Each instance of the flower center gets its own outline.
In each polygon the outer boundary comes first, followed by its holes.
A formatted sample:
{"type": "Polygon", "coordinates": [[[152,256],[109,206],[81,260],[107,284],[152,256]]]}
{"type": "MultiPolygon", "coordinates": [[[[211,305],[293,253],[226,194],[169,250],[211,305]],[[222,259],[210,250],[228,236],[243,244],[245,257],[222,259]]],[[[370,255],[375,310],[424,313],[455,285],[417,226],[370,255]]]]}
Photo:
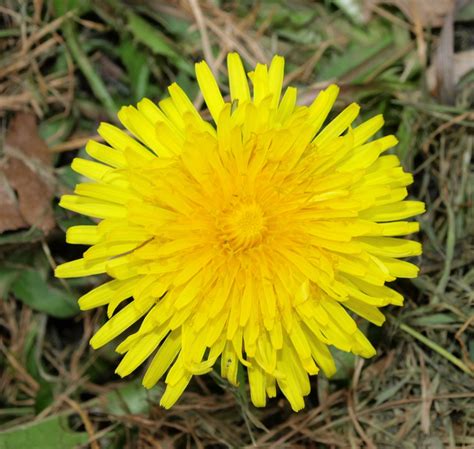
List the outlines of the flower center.
{"type": "Polygon", "coordinates": [[[262,210],[258,204],[252,203],[238,203],[233,210],[228,211],[224,215],[222,222],[222,234],[224,245],[228,247],[232,251],[236,252],[256,246],[262,241],[266,221],[262,210]]]}

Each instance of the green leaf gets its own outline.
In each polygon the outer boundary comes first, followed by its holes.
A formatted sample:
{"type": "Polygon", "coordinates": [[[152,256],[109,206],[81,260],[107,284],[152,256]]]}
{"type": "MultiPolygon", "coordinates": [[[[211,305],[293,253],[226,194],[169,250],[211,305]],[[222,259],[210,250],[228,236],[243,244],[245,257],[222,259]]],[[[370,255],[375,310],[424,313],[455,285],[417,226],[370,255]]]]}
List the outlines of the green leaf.
{"type": "Polygon", "coordinates": [[[46,141],[49,146],[55,145],[59,143],[64,142],[70,135],[74,128],[75,124],[75,118],[72,116],[65,117],[59,116],[55,116],[46,120],[42,120],[38,127],[39,133],[42,139],[46,141]]]}
{"type": "MultiPolygon", "coordinates": [[[[192,23],[189,19],[189,17],[179,17],[160,11],[160,13],[158,14],[151,13],[154,19],[158,21],[177,41],[181,41],[183,45],[187,42],[193,43],[200,38],[198,29],[191,27],[192,23]]],[[[147,12],[150,14],[150,11],[147,12]]]]}
{"type": "Polygon", "coordinates": [[[12,244],[23,243],[30,243],[35,242],[40,240],[44,237],[44,233],[39,229],[32,226],[30,229],[13,232],[7,232],[0,235],[0,245],[12,244]]]}
{"type": "Polygon", "coordinates": [[[20,425],[6,431],[0,432],[0,449],[21,449],[25,448],[38,449],[73,449],[79,445],[87,443],[89,438],[86,432],[73,432],[68,425],[66,417],[56,415],[37,421],[33,421],[27,424],[20,425]]]}
{"type": "Polygon", "coordinates": [[[122,61],[126,68],[130,79],[131,87],[134,101],[138,101],[143,98],[146,94],[149,82],[150,74],[150,69],[147,63],[147,58],[146,54],[138,49],[136,45],[129,40],[124,40],[121,44],[119,50],[122,61]]]}
{"type": "Polygon", "coordinates": [[[76,172],[69,166],[64,166],[57,169],[55,171],[61,183],[62,184],[72,189],[81,181],[80,175],[76,172]]]}
{"type": "Polygon", "coordinates": [[[463,6],[457,11],[456,12],[456,17],[455,15],[456,22],[468,22],[474,20],[474,3],[467,1],[469,2],[464,2],[463,6]]]}
{"type": "Polygon", "coordinates": [[[39,329],[44,328],[46,324],[45,316],[41,316],[30,324],[28,330],[23,348],[24,348],[23,356],[25,356],[26,361],[25,366],[28,372],[40,385],[35,397],[34,411],[37,415],[39,413],[53,403],[54,399],[54,385],[51,381],[51,377],[46,378],[45,374],[46,370],[42,363],[41,345],[36,345],[39,329]]]}
{"type": "Polygon", "coordinates": [[[144,388],[139,381],[132,381],[117,389],[107,394],[107,411],[112,414],[119,416],[127,414],[147,414],[149,411],[151,403],[156,402],[163,392],[163,388],[160,384],[149,390],[144,388]]]}
{"type": "MultiPolygon", "coordinates": [[[[369,29],[354,27],[347,29],[348,46],[340,53],[331,53],[327,60],[323,60],[319,66],[318,79],[322,80],[335,79],[339,79],[352,73],[351,82],[360,82],[364,80],[367,75],[371,75],[378,67],[386,62],[386,59],[379,60],[376,56],[389,49],[390,46],[393,46],[394,38],[387,28],[381,24],[375,24],[369,29]]],[[[347,22],[341,21],[334,25],[347,28],[347,22]]]]}
{"type": "Polygon", "coordinates": [[[351,379],[354,371],[355,363],[356,356],[352,353],[334,349],[330,348],[335,362],[336,368],[336,372],[331,378],[331,380],[347,380],[351,379]]]}
{"type": "Polygon", "coordinates": [[[175,61],[179,59],[179,55],[168,41],[167,37],[149,23],[149,22],[133,12],[127,11],[128,28],[137,40],[148,47],[155,54],[167,57],[175,61]]]}
{"type": "Polygon", "coordinates": [[[40,388],[36,394],[35,401],[35,412],[38,414],[52,404],[54,400],[54,392],[53,387],[50,383],[43,380],[40,384],[40,388]]]}
{"type": "Polygon", "coordinates": [[[76,216],[70,217],[63,213],[61,213],[65,211],[58,208],[54,210],[57,214],[56,219],[57,217],[57,222],[61,230],[65,232],[68,228],[72,226],[83,225],[93,225],[97,224],[88,217],[78,215],[76,216]]]}
{"type": "Polygon", "coordinates": [[[182,57],[170,42],[168,38],[155,27],[146,20],[131,11],[127,11],[127,27],[134,36],[135,39],[150,49],[154,54],[166,57],[180,69],[190,74],[193,74],[193,69],[191,64],[182,57]]]}
{"type": "Polygon", "coordinates": [[[56,16],[61,16],[72,10],[77,10],[79,15],[86,13],[90,8],[90,0],[53,0],[52,3],[53,3],[56,16]]]}
{"type": "Polygon", "coordinates": [[[423,316],[413,320],[413,324],[424,327],[425,326],[444,325],[448,324],[452,324],[458,321],[455,316],[445,313],[437,313],[426,316],[423,316]]]}
{"type": "Polygon", "coordinates": [[[18,269],[14,268],[2,267],[0,270],[0,298],[4,298],[9,291],[12,283],[14,282],[17,277],[18,277],[19,273],[18,269]]]}
{"type": "Polygon", "coordinates": [[[75,296],[67,291],[52,286],[47,283],[36,270],[23,270],[12,284],[12,291],[17,298],[30,307],[35,310],[46,313],[51,316],[58,318],[67,318],[76,315],[79,311],[75,296]]]}

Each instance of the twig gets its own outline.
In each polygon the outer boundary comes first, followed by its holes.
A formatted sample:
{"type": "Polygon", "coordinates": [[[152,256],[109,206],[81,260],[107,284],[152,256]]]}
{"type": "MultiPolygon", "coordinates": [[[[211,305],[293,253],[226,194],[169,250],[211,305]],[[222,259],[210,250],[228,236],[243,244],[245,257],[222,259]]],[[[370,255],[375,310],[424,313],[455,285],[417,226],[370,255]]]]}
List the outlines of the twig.
{"type": "Polygon", "coordinates": [[[86,411],[82,409],[80,405],[75,401],[68,397],[64,397],[64,401],[74,410],[78,413],[82,420],[85,428],[89,436],[89,440],[91,449],[100,449],[100,446],[96,438],[95,434],[95,430],[91,421],[86,411]]]}
{"type": "Polygon", "coordinates": [[[30,35],[25,41],[22,55],[26,53],[32,46],[32,45],[38,41],[46,35],[53,32],[60,27],[65,20],[69,19],[74,14],[70,11],[62,16],[56,19],[40,28],[36,33],[30,35]]]}
{"type": "Polygon", "coordinates": [[[429,151],[429,147],[433,142],[436,136],[437,136],[443,132],[447,129],[457,124],[462,125],[464,120],[466,119],[470,120],[474,119],[474,113],[470,111],[461,114],[450,119],[440,125],[436,130],[431,133],[425,141],[422,146],[423,150],[427,155],[429,151]]]}
{"type": "Polygon", "coordinates": [[[89,140],[93,140],[98,142],[102,142],[105,140],[101,136],[97,135],[93,135],[91,136],[87,136],[74,138],[66,142],[55,145],[50,148],[50,151],[54,153],[67,151],[82,148],[89,140]]]}
{"type": "Polygon", "coordinates": [[[356,408],[357,398],[357,389],[362,368],[364,363],[363,359],[358,359],[356,365],[353,376],[352,384],[352,388],[348,391],[347,398],[347,407],[350,418],[357,433],[364,442],[368,449],[375,449],[377,448],[370,437],[366,433],[359,422],[357,418],[356,408]]]}
{"type": "Polygon", "coordinates": [[[214,72],[216,69],[216,64],[213,56],[208,34],[204,19],[203,13],[197,0],[187,0],[190,6],[196,21],[201,37],[202,45],[205,58],[211,67],[214,72]]]}

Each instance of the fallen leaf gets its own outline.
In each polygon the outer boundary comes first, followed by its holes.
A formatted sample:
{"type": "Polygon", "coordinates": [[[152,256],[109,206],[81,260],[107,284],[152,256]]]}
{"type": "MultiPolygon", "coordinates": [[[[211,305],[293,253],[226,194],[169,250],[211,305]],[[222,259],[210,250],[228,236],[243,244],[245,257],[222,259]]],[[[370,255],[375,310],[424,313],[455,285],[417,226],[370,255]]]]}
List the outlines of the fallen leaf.
{"type": "Polygon", "coordinates": [[[474,50],[467,50],[461,52],[455,53],[453,57],[453,72],[454,83],[457,85],[462,78],[474,69],[474,50]]]}
{"type": "Polygon", "coordinates": [[[0,160],[0,212],[0,232],[11,231],[31,226],[41,229],[45,234],[55,227],[55,221],[51,202],[55,189],[55,179],[52,167],[52,155],[46,144],[39,136],[35,116],[29,113],[18,113],[12,119],[7,130],[4,147],[3,156],[0,160]]]}
{"type": "Polygon", "coordinates": [[[452,10],[455,2],[455,0],[438,0],[434,1],[420,0],[364,0],[366,22],[370,19],[373,7],[382,4],[386,4],[395,6],[400,9],[405,16],[413,23],[419,23],[424,27],[440,27],[443,25],[445,16],[452,10]]]}
{"type": "Polygon", "coordinates": [[[428,68],[426,76],[428,89],[432,95],[436,97],[444,104],[454,104],[456,95],[456,87],[460,80],[469,72],[474,69],[474,50],[471,49],[455,53],[455,42],[454,35],[455,17],[465,4],[465,0],[457,0],[454,9],[446,15],[437,45],[434,49],[431,59],[432,63],[428,68]]]}
{"type": "Polygon", "coordinates": [[[14,230],[28,226],[26,222],[23,218],[18,208],[16,196],[6,177],[2,172],[2,165],[0,165],[0,199],[1,203],[0,218],[0,232],[7,230],[14,230]]]}
{"type": "Polygon", "coordinates": [[[436,95],[444,104],[454,104],[455,92],[455,88],[453,68],[454,48],[454,11],[450,11],[446,16],[444,22],[439,38],[439,41],[432,58],[434,69],[435,67],[436,89],[436,95]]]}
{"type": "MultiPolygon", "coordinates": [[[[449,66],[450,66],[452,85],[456,86],[462,78],[474,69],[474,50],[468,50],[453,54],[449,66]]],[[[439,63],[435,62],[427,69],[427,84],[431,94],[436,97],[440,97],[440,93],[447,89],[442,86],[446,83],[445,79],[439,76],[440,71],[439,68],[439,63]]],[[[439,61],[439,59],[435,59],[435,61],[439,61]]]]}

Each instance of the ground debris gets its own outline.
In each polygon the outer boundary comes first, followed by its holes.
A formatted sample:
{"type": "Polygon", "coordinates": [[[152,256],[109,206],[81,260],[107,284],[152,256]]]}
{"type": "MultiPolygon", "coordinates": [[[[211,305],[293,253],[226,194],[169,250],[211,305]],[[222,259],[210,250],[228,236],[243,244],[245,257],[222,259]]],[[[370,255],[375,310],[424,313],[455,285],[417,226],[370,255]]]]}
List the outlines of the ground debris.
{"type": "Polygon", "coordinates": [[[52,156],[46,144],[39,136],[35,116],[29,113],[18,113],[11,120],[7,131],[0,163],[0,202],[3,206],[0,210],[0,232],[10,231],[33,226],[47,233],[55,227],[55,221],[51,202],[54,192],[55,181],[52,169],[52,156]]]}

